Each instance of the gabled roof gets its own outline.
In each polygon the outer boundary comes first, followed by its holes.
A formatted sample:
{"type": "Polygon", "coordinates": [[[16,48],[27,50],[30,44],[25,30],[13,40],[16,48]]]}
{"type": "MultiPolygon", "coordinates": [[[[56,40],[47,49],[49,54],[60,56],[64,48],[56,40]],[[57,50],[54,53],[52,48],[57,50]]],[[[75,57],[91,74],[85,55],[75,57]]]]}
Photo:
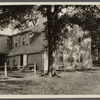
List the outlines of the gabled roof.
{"type": "Polygon", "coordinates": [[[23,30],[23,32],[29,31],[36,32],[42,32],[44,28],[44,25],[43,24],[39,24],[37,25],[36,25],[32,27],[26,28],[28,29],[23,30]]]}
{"type": "Polygon", "coordinates": [[[10,35],[4,34],[0,34],[0,36],[10,37],[10,35]]]}
{"type": "Polygon", "coordinates": [[[43,33],[41,33],[39,37],[31,44],[29,46],[25,46],[12,49],[10,51],[8,56],[12,56],[16,55],[25,54],[37,53],[42,51],[45,50],[44,46],[47,45],[47,40],[46,42],[45,37],[43,33]]]}
{"type": "Polygon", "coordinates": [[[27,54],[40,52],[44,50],[45,49],[44,46],[45,45],[47,44],[46,40],[44,40],[45,38],[44,34],[42,32],[44,28],[44,25],[42,24],[37,25],[32,27],[30,27],[26,29],[21,33],[15,35],[23,34],[29,32],[31,32],[36,34],[38,35],[34,37],[36,38],[33,37],[34,41],[33,39],[31,44],[27,46],[17,47],[10,50],[8,56],[12,56],[22,54],[27,54]]]}
{"type": "Polygon", "coordinates": [[[39,24],[25,29],[23,31],[13,35],[12,36],[25,34],[28,32],[41,33],[43,31],[44,27],[44,25],[43,24],[39,24]]]}

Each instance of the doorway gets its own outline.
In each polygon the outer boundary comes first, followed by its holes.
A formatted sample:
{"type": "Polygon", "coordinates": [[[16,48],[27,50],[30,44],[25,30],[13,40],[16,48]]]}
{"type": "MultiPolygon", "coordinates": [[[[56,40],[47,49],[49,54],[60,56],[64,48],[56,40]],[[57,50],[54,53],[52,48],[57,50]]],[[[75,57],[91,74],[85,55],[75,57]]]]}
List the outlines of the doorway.
{"type": "Polygon", "coordinates": [[[20,65],[23,66],[23,55],[20,55],[20,65]]]}
{"type": "Polygon", "coordinates": [[[5,60],[5,54],[0,54],[0,66],[4,66],[5,60]]]}

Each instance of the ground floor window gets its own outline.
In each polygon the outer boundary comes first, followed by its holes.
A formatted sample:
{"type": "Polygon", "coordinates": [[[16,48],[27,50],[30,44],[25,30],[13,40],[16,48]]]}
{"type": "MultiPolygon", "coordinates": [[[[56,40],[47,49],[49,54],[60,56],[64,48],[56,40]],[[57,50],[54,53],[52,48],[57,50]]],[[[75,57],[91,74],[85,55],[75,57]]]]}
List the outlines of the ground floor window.
{"type": "Polygon", "coordinates": [[[83,54],[81,54],[80,59],[81,64],[83,61],[83,54]]]}
{"type": "Polygon", "coordinates": [[[63,63],[63,52],[59,52],[59,62],[62,63],[63,63]]]}

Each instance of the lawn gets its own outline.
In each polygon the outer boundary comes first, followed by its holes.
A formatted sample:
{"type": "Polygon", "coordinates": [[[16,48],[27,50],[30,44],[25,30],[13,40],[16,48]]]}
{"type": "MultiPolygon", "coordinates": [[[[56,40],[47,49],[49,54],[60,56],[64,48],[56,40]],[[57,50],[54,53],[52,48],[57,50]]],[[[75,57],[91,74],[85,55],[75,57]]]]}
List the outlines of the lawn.
{"type": "Polygon", "coordinates": [[[8,79],[4,79],[3,72],[0,72],[0,94],[9,95],[27,95],[45,95],[77,95],[99,95],[100,93],[100,71],[85,71],[81,72],[77,71],[75,72],[59,72],[60,78],[56,77],[51,78],[49,77],[43,77],[38,74],[35,75],[33,72],[22,73],[20,72],[8,72],[8,79]]]}

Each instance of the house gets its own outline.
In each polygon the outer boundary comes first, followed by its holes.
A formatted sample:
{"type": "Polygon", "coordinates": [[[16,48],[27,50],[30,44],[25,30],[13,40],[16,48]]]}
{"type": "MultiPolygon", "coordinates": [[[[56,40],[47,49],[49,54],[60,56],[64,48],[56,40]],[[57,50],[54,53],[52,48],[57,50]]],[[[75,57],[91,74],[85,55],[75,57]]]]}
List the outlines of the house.
{"type": "Polygon", "coordinates": [[[43,70],[43,65],[44,67],[43,63],[44,61],[43,59],[44,57],[43,52],[44,54],[43,50],[44,52],[43,44],[44,46],[46,42],[44,41],[44,37],[42,33],[41,34],[42,30],[42,27],[44,26],[37,25],[36,26],[29,28],[18,34],[12,36],[12,49],[9,51],[8,58],[9,65],[8,66],[12,67],[10,68],[17,67],[19,69],[27,65],[31,65],[35,63],[35,61],[37,65],[37,69],[43,70]]]}
{"type": "MultiPolygon", "coordinates": [[[[42,20],[39,19],[39,23],[36,25],[23,30],[23,31],[17,34],[15,34],[11,36],[6,36],[2,35],[1,34],[0,39],[2,42],[0,42],[0,59],[2,59],[0,63],[3,67],[5,60],[6,55],[7,57],[7,64],[11,69],[15,68],[19,69],[23,68],[28,65],[32,66],[35,62],[38,70],[44,70],[44,72],[47,71],[48,67],[48,53],[45,47],[43,46],[47,45],[47,41],[45,39],[45,35],[43,32],[44,27],[43,23],[45,20],[46,19],[42,20]]],[[[55,60],[54,65],[56,70],[61,69],[63,68],[64,70],[69,69],[75,69],[90,68],[92,67],[91,50],[91,37],[84,37],[88,34],[87,32],[83,32],[81,28],[77,25],[74,25],[74,28],[68,27],[68,31],[66,34],[67,38],[63,38],[61,45],[59,45],[53,56],[55,60]]]]}
{"type": "MultiPolygon", "coordinates": [[[[48,68],[48,58],[47,51],[44,47],[47,43],[47,41],[45,39],[44,33],[41,33],[44,27],[41,23],[41,25],[37,25],[32,27],[30,27],[26,29],[20,33],[10,36],[1,36],[2,43],[0,45],[3,45],[0,47],[2,47],[0,52],[3,57],[3,59],[5,59],[5,55],[7,55],[7,59],[8,67],[10,67],[12,69],[16,67],[18,69],[19,69],[26,66],[27,65],[32,65],[35,63],[37,64],[37,68],[38,70],[42,70],[46,71],[48,68]],[[4,43],[3,41],[4,39],[4,43]]],[[[54,56],[55,60],[56,58],[55,63],[56,69],[64,68],[65,69],[74,69],[78,68],[79,69],[86,68],[90,68],[92,67],[91,52],[91,37],[85,38],[84,37],[86,33],[84,33],[77,25],[72,29],[70,28],[68,33],[66,33],[67,37],[68,38],[63,38],[62,44],[58,46],[58,48],[55,53],[54,56]]],[[[2,60],[2,63],[0,63],[3,67],[5,60],[2,60]]]]}
{"type": "Polygon", "coordinates": [[[78,25],[74,25],[74,28],[69,28],[69,30],[67,34],[67,39],[64,40],[63,54],[64,60],[63,58],[64,64],[64,66],[68,69],[73,69],[71,68],[76,69],[83,69],[87,68],[89,69],[93,67],[92,64],[91,49],[91,38],[92,37],[88,36],[88,32],[84,32],[78,25]]]}

